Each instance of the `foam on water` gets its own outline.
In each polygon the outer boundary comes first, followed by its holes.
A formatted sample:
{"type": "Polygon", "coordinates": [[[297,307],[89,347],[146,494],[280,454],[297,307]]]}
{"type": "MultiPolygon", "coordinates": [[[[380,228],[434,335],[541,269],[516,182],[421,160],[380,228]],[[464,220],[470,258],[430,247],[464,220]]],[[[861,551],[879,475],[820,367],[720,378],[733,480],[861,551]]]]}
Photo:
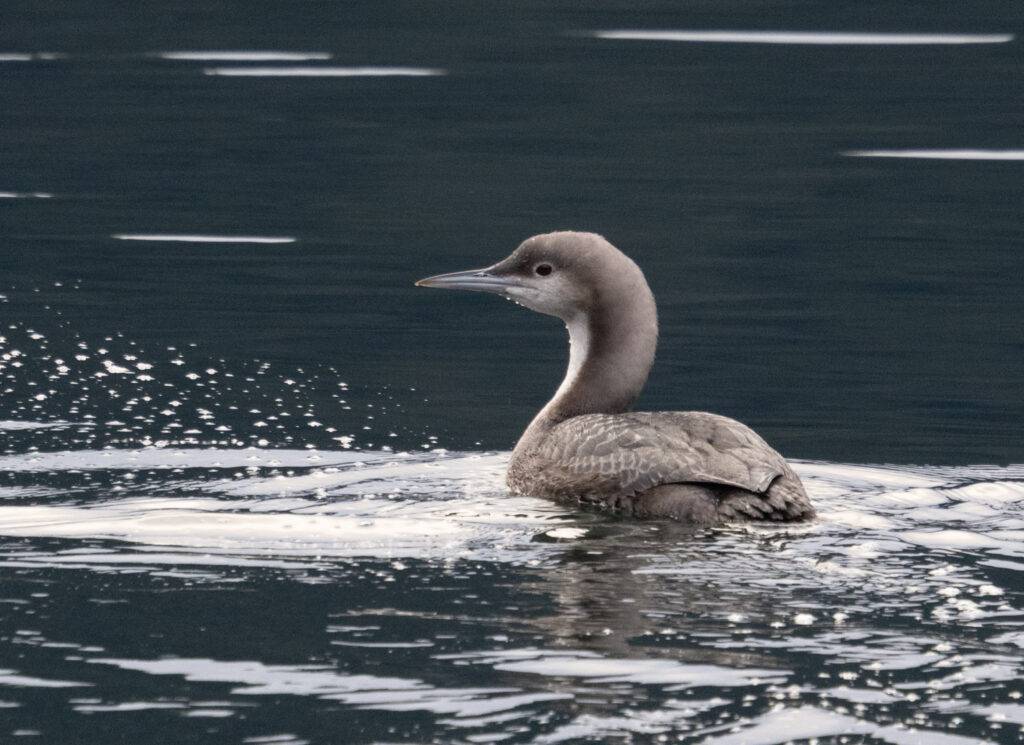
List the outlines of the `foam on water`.
{"type": "MultiPolygon", "coordinates": [[[[146,546],[167,546],[201,552],[214,564],[230,563],[229,557],[267,556],[300,557],[379,556],[436,559],[471,556],[493,560],[519,561],[528,553],[530,539],[564,517],[565,509],[543,501],[509,497],[502,492],[503,456],[434,456],[370,453],[320,454],[308,451],[198,451],[196,460],[189,463],[187,451],[148,451],[33,454],[20,463],[17,457],[0,458],[0,468],[12,473],[52,472],[61,466],[72,472],[187,466],[213,472],[214,478],[184,480],[179,486],[197,496],[112,496],[84,504],[0,505],[0,536],[116,539],[146,546]],[[303,475],[251,475],[259,470],[304,469],[303,475]],[[240,467],[247,470],[228,479],[216,477],[240,467]]],[[[143,548],[137,559],[144,564],[204,561],[173,554],[160,557],[143,548]]],[[[102,554],[87,557],[75,552],[71,560],[78,566],[93,560],[106,565],[112,557],[102,554]]],[[[116,491],[146,492],[150,489],[123,487],[116,491]]],[[[171,478],[160,484],[155,491],[167,491],[171,478]]],[[[25,561],[46,561],[36,552],[25,561]]],[[[63,553],[53,563],[64,565],[63,553]]]]}
{"type": "MultiPolygon", "coordinates": [[[[15,501],[0,506],[0,534],[8,536],[122,540],[137,544],[199,550],[222,557],[231,555],[411,557],[434,558],[475,556],[503,562],[545,557],[544,544],[531,543],[537,535],[559,542],[587,541],[592,513],[579,513],[548,501],[507,496],[503,483],[505,454],[408,453],[237,448],[145,448],[36,452],[0,456],[0,469],[19,481],[71,479],[101,472],[112,489],[91,498],[20,505],[15,501]]],[[[819,523],[784,529],[791,538],[806,537],[810,554],[795,561],[813,561],[817,572],[878,574],[880,567],[862,568],[862,560],[897,554],[907,545],[946,551],[992,550],[1005,557],[1023,557],[1024,520],[1014,511],[1024,500],[1020,468],[1003,469],[1004,478],[992,478],[1000,469],[897,470],[893,468],[797,463],[797,467],[822,512],[819,523]],[[850,535],[852,530],[858,538],[845,549],[839,540],[831,548],[847,555],[847,562],[820,564],[816,550],[823,535],[850,535]]],[[[676,573],[689,567],[655,561],[633,568],[640,573],[676,573]]],[[[754,533],[780,530],[753,523],[737,529],[754,533]]]]}

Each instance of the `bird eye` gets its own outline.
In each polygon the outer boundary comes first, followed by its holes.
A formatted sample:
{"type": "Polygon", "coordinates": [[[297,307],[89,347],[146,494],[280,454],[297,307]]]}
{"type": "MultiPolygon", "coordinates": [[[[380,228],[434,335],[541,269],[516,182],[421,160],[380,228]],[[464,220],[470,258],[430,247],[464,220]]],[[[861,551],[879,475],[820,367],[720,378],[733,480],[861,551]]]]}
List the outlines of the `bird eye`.
{"type": "Polygon", "coordinates": [[[552,269],[551,265],[547,264],[539,264],[535,269],[536,274],[543,276],[547,276],[552,273],[552,269]]]}

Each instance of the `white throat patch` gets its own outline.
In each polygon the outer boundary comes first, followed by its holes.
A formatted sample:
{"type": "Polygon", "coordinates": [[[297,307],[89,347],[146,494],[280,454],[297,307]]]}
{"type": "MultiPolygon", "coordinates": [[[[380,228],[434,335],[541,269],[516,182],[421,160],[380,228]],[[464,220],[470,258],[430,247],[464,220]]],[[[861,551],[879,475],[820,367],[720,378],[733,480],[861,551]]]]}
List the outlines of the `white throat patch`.
{"type": "Polygon", "coordinates": [[[570,352],[568,366],[565,377],[556,392],[553,400],[559,398],[567,392],[576,381],[581,368],[589,353],[590,335],[588,320],[584,314],[577,314],[572,320],[566,323],[570,339],[570,352]]]}

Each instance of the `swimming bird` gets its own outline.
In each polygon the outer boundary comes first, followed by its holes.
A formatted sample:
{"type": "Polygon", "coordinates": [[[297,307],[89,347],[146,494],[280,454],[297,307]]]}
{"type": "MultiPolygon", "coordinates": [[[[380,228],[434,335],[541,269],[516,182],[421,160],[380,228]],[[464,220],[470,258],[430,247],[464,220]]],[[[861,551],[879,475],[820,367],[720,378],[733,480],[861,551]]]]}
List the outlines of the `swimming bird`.
{"type": "Polygon", "coordinates": [[[555,316],[565,322],[571,342],[567,374],[552,398],[533,419],[514,448],[506,474],[507,485],[514,494],[579,501],[639,517],[665,517],[703,526],[737,520],[800,521],[816,515],[800,480],[785,459],[748,426],[719,414],[687,411],[637,412],[632,409],[653,364],[658,335],[655,299],[640,268],[602,236],[587,232],[559,231],[530,237],[505,259],[489,267],[434,276],[416,281],[417,286],[481,291],[501,295],[535,311],[555,316]]]}

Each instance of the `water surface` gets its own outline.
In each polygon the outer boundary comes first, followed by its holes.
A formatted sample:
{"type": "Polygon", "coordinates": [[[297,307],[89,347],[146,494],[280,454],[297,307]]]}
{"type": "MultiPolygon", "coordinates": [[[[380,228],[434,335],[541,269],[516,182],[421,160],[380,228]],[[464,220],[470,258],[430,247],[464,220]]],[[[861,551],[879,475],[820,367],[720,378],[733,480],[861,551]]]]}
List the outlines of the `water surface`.
{"type": "Polygon", "coordinates": [[[1020,257],[1024,107],[1019,3],[985,0],[970,5],[589,3],[285,5],[270,2],[68,8],[48,2],[6,4],[0,31],[0,651],[0,742],[105,743],[687,742],[700,743],[1018,743],[1022,736],[1024,482],[1020,257]],[[822,515],[814,524],[694,530],[663,521],[632,521],[506,493],[502,472],[517,435],[559,382],[566,355],[561,325],[488,297],[414,289],[418,277],[493,263],[532,233],[565,228],[600,231],[644,267],[660,304],[661,344],[642,407],[709,409],[747,421],[794,461],[822,515]]]}

